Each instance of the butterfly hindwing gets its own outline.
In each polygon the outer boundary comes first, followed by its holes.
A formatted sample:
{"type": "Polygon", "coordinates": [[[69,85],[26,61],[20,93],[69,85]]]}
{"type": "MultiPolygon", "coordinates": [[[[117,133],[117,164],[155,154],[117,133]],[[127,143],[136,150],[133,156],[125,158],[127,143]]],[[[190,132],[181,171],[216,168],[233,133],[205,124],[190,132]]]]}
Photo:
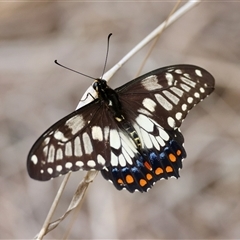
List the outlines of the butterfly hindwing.
{"type": "Polygon", "coordinates": [[[123,151],[125,147],[123,143],[122,154],[122,158],[126,163],[124,166],[120,164],[113,165],[111,164],[103,169],[101,172],[105,179],[111,181],[118,190],[124,189],[124,188],[131,192],[137,191],[144,192],[151,188],[155,182],[161,179],[171,177],[173,176],[177,178],[179,177],[179,171],[182,167],[182,159],[187,156],[183,147],[183,139],[182,135],[178,130],[165,132],[161,130],[162,136],[146,133],[145,134],[143,139],[141,134],[146,131],[142,129],[138,128],[137,132],[139,133],[141,140],[145,139],[148,143],[144,145],[142,150],[135,150],[134,155],[131,162],[124,160],[129,159],[131,151],[127,150],[123,151]]]}

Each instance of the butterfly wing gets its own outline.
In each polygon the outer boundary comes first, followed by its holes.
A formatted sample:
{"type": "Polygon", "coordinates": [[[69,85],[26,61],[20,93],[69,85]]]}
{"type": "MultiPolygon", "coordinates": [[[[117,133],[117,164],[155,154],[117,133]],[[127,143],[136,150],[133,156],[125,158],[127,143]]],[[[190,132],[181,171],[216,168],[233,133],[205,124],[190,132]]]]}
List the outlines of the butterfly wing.
{"type": "MultiPolygon", "coordinates": [[[[125,188],[132,193],[137,190],[141,192],[146,191],[159,179],[171,177],[179,177],[179,169],[182,168],[182,159],[186,157],[186,153],[183,147],[184,140],[179,128],[182,122],[191,108],[201,101],[213,91],[214,87],[214,79],[205,69],[190,65],[177,65],[158,69],[133,80],[117,89],[124,114],[126,119],[131,122],[139,137],[142,144],[142,148],[135,157],[134,164],[123,167],[111,165],[101,171],[104,178],[113,182],[116,188],[120,190],[125,188]]],[[[123,155],[128,156],[125,152],[123,155]]]]}
{"type": "Polygon", "coordinates": [[[141,140],[143,144],[143,148],[139,150],[131,143],[127,145],[125,143],[129,142],[129,139],[122,138],[122,145],[121,154],[115,156],[117,160],[113,166],[112,161],[109,166],[106,166],[100,171],[105,179],[113,183],[118,190],[126,189],[130,192],[140,191],[141,192],[147,192],[159,179],[167,179],[170,177],[179,177],[179,169],[182,168],[182,159],[186,157],[186,153],[183,147],[184,140],[182,135],[178,130],[170,131],[163,131],[156,123],[155,128],[155,133],[149,133],[142,128],[136,128],[141,140]],[[120,163],[124,162],[124,164],[120,163]]]}
{"type": "Polygon", "coordinates": [[[27,161],[27,167],[29,175],[33,178],[38,180],[45,181],[71,171],[84,170],[89,170],[94,169],[98,170],[102,169],[106,162],[106,159],[110,159],[110,150],[105,146],[109,144],[109,131],[111,127],[114,128],[116,124],[112,118],[108,116],[108,113],[98,99],[88,105],[73,112],[56,123],[45,132],[35,143],[29,153],[27,161]]]}
{"type": "Polygon", "coordinates": [[[209,72],[199,67],[192,65],[173,65],[175,66],[164,67],[148,73],[133,80],[117,89],[116,90],[119,94],[120,101],[128,118],[134,121],[139,113],[150,117],[158,123],[165,129],[171,130],[179,127],[189,111],[191,109],[211,93],[214,89],[214,78],[209,72]]]}

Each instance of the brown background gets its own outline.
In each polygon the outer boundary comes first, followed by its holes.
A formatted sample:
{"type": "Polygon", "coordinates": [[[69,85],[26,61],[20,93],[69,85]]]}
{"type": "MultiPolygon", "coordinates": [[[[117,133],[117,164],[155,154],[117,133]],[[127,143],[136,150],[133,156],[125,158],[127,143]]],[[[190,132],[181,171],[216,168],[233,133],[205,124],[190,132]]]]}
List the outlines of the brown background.
{"type": "MultiPolygon", "coordinates": [[[[143,239],[178,238],[239,238],[240,234],[240,104],[240,3],[226,2],[205,2],[196,7],[165,31],[147,62],[142,72],[147,72],[162,66],[180,63],[196,64],[206,69],[216,77],[216,90],[209,98],[194,109],[185,120],[181,129],[185,137],[185,145],[188,155],[181,173],[181,178],[158,182],[154,188],[146,194],[131,194],[125,191],[118,191],[99,174],[89,189],[83,206],[74,223],[69,238],[82,239],[143,239]]],[[[81,76],[60,68],[52,62],[56,59],[68,66],[95,77],[101,76],[105,56],[107,35],[112,31],[108,68],[112,66],[134,46],[166,18],[173,6],[173,2],[148,2],[141,2],[30,2],[0,3],[0,10],[0,189],[0,238],[5,239],[32,238],[39,231],[61,182],[62,178],[44,183],[38,182],[29,178],[26,171],[26,157],[32,144],[43,131],[56,121],[74,110],[83,93],[92,81],[81,76]]],[[[110,85],[114,87],[119,86],[133,78],[145,56],[148,47],[142,50],[123,67],[113,78],[110,85]]],[[[78,172],[73,174],[58,208],[55,219],[64,213],[78,184],[86,173],[78,172]]],[[[45,238],[61,238],[70,224],[68,218],[45,238]]]]}

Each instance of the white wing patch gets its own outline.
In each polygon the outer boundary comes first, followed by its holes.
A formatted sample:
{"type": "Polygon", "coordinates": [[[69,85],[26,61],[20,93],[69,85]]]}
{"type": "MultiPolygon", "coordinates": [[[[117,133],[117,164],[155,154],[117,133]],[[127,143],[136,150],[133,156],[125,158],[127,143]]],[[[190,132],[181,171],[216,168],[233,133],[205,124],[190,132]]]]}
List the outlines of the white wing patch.
{"type": "Polygon", "coordinates": [[[38,162],[38,159],[36,155],[32,155],[31,158],[31,160],[35,166],[38,162]]]}
{"type": "Polygon", "coordinates": [[[180,78],[183,82],[187,84],[193,88],[195,88],[196,84],[196,82],[194,82],[187,78],[180,76],[180,78]]]}
{"type": "Polygon", "coordinates": [[[71,130],[72,135],[74,135],[80,131],[81,131],[84,126],[85,128],[86,123],[85,120],[84,120],[82,115],[76,114],[78,115],[73,116],[73,117],[66,121],[65,125],[69,127],[71,130]]]}
{"type": "Polygon", "coordinates": [[[54,161],[55,151],[55,147],[51,144],[49,148],[49,151],[47,161],[49,164],[50,162],[53,163],[54,161]]]}
{"type": "Polygon", "coordinates": [[[63,158],[63,152],[61,148],[58,148],[56,154],[56,160],[62,160],[63,158]]]}
{"type": "Polygon", "coordinates": [[[153,148],[153,144],[149,135],[148,132],[147,132],[143,129],[141,129],[141,135],[143,139],[142,138],[142,142],[143,146],[148,148],[149,149],[153,148]]]}
{"type": "Polygon", "coordinates": [[[58,130],[56,131],[55,131],[54,135],[53,135],[55,139],[61,141],[61,142],[65,142],[68,141],[68,137],[67,139],[62,132],[58,130]]]}
{"type": "Polygon", "coordinates": [[[171,86],[173,84],[174,80],[173,75],[171,73],[167,72],[166,74],[165,72],[165,76],[169,86],[171,86]]]}
{"type": "Polygon", "coordinates": [[[65,165],[65,168],[69,169],[74,165],[70,162],[67,162],[65,165]]]}
{"type": "Polygon", "coordinates": [[[106,161],[103,157],[102,155],[98,154],[97,156],[97,160],[99,164],[104,165],[105,165],[106,161]]]}
{"type": "Polygon", "coordinates": [[[142,80],[141,83],[145,90],[146,89],[147,91],[151,91],[155,90],[154,91],[158,89],[161,89],[162,87],[163,86],[158,83],[158,79],[156,75],[152,75],[142,80]]]}
{"type": "Polygon", "coordinates": [[[195,71],[196,75],[200,76],[198,77],[203,77],[201,70],[197,69],[195,71]]]}
{"type": "Polygon", "coordinates": [[[141,113],[148,116],[152,116],[152,114],[147,110],[143,108],[139,108],[137,111],[140,113],[141,113]]]}
{"type": "Polygon", "coordinates": [[[80,137],[78,135],[76,138],[75,136],[74,143],[74,156],[77,157],[81,157],[82,155],[82,150],[80,141],[80,137]]]}
{"type": "Polygon", "coordinates": [[[180,99],[174,95],[170,92],[166,90],[164,90],[163,93],[168,99],[176,105],[177,105],[180,99]]]}
{"type": "Polygon", "coordinates": [[[173,128],[175,128],[176,124],[175,120],[171,117],[168,117],[167,120],[169,126],[173,128]]]}
{"type": "Polygon", "coordinates": [[[65,146],[65,155],[68,156],[72,156],[72,143],[71,142],[67,142],[65,146]]]}
{"type": "Polygon", "coordinates": [[[137,118],[135,120],[140,126],[146,130],[146,131],[151,132],[153,131],[154,124],[150,121],[148,117],[142,114],[139,114],[137,118]]]}
{"type": "Polygon", "coordinates": [[[186,111],[187,109],[187,104],[183,103],[185,104],[182,104],[182,107],[181,107],[183,111],[186,111]]]}
{"type": "Polygon", "coordinates": [[[170,111],[173,109],[173,105],[165,98],[161,95],[157,93],[156,95],[155,93],[155,97],[158,102],[165,110],[170,111]]]}
{"type": "Polygon", "coordinates": [[[149,98],[145,98],[142,103],[145,108],[151,112],[155,112],[155,108],[157,104],[151,99],[149,98]]]}
{"type": "Polygon", "coordinates": [[[91,154],[93,151],[93,147],[89,136],[88,133],[84,132],[86,133],[83,133],[82,137],[84,149],[85,150],[85,154],[91,154]]]}
{"type": "Polygon", "coordinates": [[[176,112],[175,118],[180,121],[182,118],[182,114],[183,113],[179,112],[177,114],[176,112]]]}
{"type": "Polygon", "coordinates": [[[101,127],[97,126],[93,126],[92,129],[92,137],[94,140],[103,141],[103,133],[101,127]]]}
{"type": "Polygon", "coordinates": [[[57,165],[56,168],[56,169],[58,172],[62,171],[63,167],[61,165],[57,165]]]}
{"type": "Polygon", "coordinates": [[[120,154],[118,158],[118,163],[119,163],[121,167],[125,167],[126,165],[125,155],[124,157],[123,154],[120,154]]]}
{"type": "Polygon", "coordinates": [[[104,126],[104,140],[107,141],[109,137],[109,133],[110,129],[107,125],[105,128],[104,126]]]}
{"type": "Polygon", "coordinates": [[[118,166],[118,158],[112,151],[111,154],[111,158],[110,163],[111,161],[111,166],[114,166],[112,167],[117,166],[118,166]]]}
{"type": "Polygon", "coordinates": [[[121,145],[119,134],[117,130],[115,129],[111,129],[110,132],[110,146],[115,149],[119,149],[121,145]]]}
{"type": "Polygon", "coordinates": [[[76,161],[75,165],[81,168],[82,167],[84,166],[84,163],[81,161],[76,161]]]}
{"type": "Polygon", "coordinates": [[[192,89],[190,87],[183,83],[180,84],[180,85],[183,90],[187,92],[188,92],[192,89]]]}
{"type": "Polygon", "coordinates": [[[173,86],[173,87],[170,88],[171,90],[172,91],[177,95],[180,97],[182,97],[184,93],[184,91],[182,91],[182,90],[178,88],[173,86]]]}
{"type": "Polygon", "coordinates": [[[93,168],[97,165],[96,164],[94,160],[88,160],[87,163],[88,166],[92,168],[93,168]]]}
{"type": "Polygon", "coordinates": [[[175,73],[180,74],[182,74],[183,73],[181,69],[175,69],[175,73]]]}

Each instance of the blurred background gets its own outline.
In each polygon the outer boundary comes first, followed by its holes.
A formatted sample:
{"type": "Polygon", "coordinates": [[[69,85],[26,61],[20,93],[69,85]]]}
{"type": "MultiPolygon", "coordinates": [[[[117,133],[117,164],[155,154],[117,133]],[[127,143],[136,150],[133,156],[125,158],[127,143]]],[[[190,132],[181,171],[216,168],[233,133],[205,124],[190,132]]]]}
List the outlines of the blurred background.
{"type": "MultiPolygon", "coordinates": [[[[216,78],[216,90],[211,96],[192,110],[183,124],[181,129],[185,138],[185,146],[188,156],[180,173],[182,178],[159,182],[146,194],[137,193],[131,194],[126,191],[118,191],[99,174],[89,188],[81,210],[72,224],[70,216],[44,238],[49,239],[61,239],[71,224],[69,239],[131,239],[232,238],[240,238],[240,94],[240,24],[239,3],[205,1],[190,11],[165,31],[144,67],[144,73],[166,65],[185,63],[198,65],[208,70],[216,78]]],[[[0,3],[0,166],[0,239],[31,239],[39,232],[63,178],[59,178],[48,182],[38,182],[29,178],[26,169],[26,157],[33,143],[49,126],[75,109],[82,95],[93,81],[59,67],[53,62],[56,58],[60,63],[94,77],[99,77],[102,73],[106,50],[107,35],[112,31],[107,69],[111,67],[166,18],[175,4],[173,1],[165,2],[33,2],[0,3]]],[[[110,85],[115,88],[134,78],[149,48],[149,45],[135,55],[111,80],[110,85]]],[[[53,219],[58,218],[65,212],[77,186],[84,176],[85,172],[77,172],[72,175],[53,219]]]]}

